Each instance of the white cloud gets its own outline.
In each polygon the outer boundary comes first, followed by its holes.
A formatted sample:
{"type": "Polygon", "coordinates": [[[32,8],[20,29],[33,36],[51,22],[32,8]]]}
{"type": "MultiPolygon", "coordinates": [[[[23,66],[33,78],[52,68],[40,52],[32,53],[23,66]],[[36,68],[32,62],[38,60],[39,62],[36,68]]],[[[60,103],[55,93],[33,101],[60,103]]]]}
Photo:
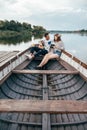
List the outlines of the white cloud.
{"type": "MultiPolygon", "coordinates": [[[[0,0],[0,18],[3,19],[8,19],[8,20],[12,19],[20,21],[25,21],[32,22],[32,24],[38,24],[43,25],[47,24],[46,26],[48,29],[50,24],[52,26],[53,23],[55,23],[55,21],[59,23],[59,21],[62,29],[63,27],[63,22],[65,26],[65,21],[67,26],[71,24],[71,23],[67,23],[69,22],[72,15],[75,15],[75,18],[72,19],[72,22],[73,22],[79,19],[79,15],[83,18],[84,22],[87,22],[87,7],[86,9],[87,1],[85,0],[53,0],[0,0]],[[68,19],[69,21],[65,20],[68,19]],[[60,19],[57,18],[59,17],[60,19]]],[[[82,25],[84,24],[80,22],[79,20],[80,25],[82,25]]]]}

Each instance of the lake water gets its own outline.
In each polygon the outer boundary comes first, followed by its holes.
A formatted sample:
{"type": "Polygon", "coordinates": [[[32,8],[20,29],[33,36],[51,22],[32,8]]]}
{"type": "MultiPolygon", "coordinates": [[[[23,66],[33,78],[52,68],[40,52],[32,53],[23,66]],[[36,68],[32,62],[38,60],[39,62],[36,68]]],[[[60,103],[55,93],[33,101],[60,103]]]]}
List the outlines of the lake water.
{"type": "MultiPolygon", "coordinates": [[[[87,36],[85,35],[76,34],[72,33],[74,34],[67,33],[63,33],[61,38],[62,38],[63,42],[64,42],[65,48],[68,52],[72,54],[78,58],[82,61],[86,63],[87,65],[87,36]]],[[[15,44],[6,44],[8,43],[3,44],[3,42],[0,42],[0,51],[10,51],[17,50],[21,51],[26,49],[27,48],[33,43],[39,43],[37,42],[41,39],[35,39],[35,41],[33,37],[32,36],[32,40],[28,42],[24,42],[18,43],[14,45],[15,44]]],[[[50,37],[53,37],[54,35],[55,34],[50,34],[50,37]]]]}

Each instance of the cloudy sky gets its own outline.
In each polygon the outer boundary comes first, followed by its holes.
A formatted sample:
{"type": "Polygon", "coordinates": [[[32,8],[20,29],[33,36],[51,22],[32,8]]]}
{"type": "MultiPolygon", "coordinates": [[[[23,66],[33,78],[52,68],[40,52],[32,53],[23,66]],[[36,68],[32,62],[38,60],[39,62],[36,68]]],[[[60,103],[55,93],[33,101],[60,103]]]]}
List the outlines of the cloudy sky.
{"type": "Polygon", "coordinates": [[[33,25],[41,25],[45,27],[46,29],[63,30],[71,30],[84,29],[82,28],[87,29],[87,0],[0,0],[0,19],[3,20],[16,20],[22,22],[27,22],[32,24],[33,25]]]}

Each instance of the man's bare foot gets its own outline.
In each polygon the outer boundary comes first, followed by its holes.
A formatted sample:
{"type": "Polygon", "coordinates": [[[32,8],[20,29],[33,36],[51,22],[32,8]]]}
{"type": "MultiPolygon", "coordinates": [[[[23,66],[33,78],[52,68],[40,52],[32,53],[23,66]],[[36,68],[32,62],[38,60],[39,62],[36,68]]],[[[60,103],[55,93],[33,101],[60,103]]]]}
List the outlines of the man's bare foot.
{"type": "Polygon", "coordinates": [[[26,58],[27,56],[29,60],[30,59],[34,58],[34,55],[32,54],[25,54],[26,58]]]}

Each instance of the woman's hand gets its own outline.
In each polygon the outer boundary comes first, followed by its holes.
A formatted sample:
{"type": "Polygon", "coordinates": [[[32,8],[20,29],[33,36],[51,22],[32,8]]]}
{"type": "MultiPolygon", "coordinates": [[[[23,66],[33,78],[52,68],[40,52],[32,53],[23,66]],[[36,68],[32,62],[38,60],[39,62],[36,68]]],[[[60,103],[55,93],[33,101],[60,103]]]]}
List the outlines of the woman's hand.
{"type": "Polygon", "coordinates": [[[54,50],[55,46],[54,44],[53,44],[51,44],[51,48],[53,48],[54,50]]]}

